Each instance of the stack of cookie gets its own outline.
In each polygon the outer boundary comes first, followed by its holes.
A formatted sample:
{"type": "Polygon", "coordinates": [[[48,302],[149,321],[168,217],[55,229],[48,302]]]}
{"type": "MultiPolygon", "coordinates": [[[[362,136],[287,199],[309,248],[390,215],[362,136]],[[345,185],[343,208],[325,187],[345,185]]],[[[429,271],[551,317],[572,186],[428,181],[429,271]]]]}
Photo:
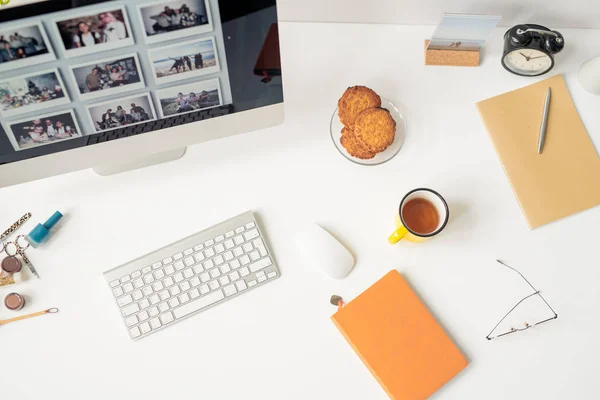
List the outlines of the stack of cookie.
{"type": "Polygon", "coordinates": [[[396,129],[396,123],[387,109],[381,107],[381,98],[372,89],[362,86],[354,86],[348,88],[338,102],[338,114],[341,122],[344,126],[341,132],[341,143],[351,156],[362,159],[370,159],[387,148],[394,141],[396,129]]]}

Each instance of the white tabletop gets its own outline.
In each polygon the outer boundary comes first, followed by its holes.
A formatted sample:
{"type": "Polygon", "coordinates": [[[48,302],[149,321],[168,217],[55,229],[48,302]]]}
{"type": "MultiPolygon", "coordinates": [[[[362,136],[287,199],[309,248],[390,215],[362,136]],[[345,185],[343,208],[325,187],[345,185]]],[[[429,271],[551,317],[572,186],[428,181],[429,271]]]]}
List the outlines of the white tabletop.
{"type": "MultiPolygon", "coordinates": [[[[0,319],[56,306],[61,312],[0,327],[2,383],[1,398],[12,399],[278,399],[386,399],[385,394],[329,319],[336,309],[327,302],[333,293],[350,300],[393,268],[403,274],[471,362],[469,367],[432,397],[439,399],[590,399],[600,390],[596,374],[600,347],[596,337],[600,327],[598,227],[600,215],[598,207],[533,231],[529,230],[474,106],[475,102],[540,80],[509,75],[500,65],[503,29],[495,31],[479,68],[424,67],[422,43],[434,28],[376,25],[282,23],[281,34],[287,121],[282,126],[191,147],[182,160],[110,177],[100,177],[88,170],[1,190],[0,222],[7,226],[28,210],[39,223],[58,208],[70,215],[47,248],[28,252],[43,279],[0,289],[0,297],[13,290],[28,296],[28,306],[18,313],[0,310],[0,319]],[[267,233],[282,274],[281,279],[137,342],[129,341],[102,276],[102,272],[249,209],[256,211],[267,233]],[[329,121],[339,96],[348,85],[363,84],[405,107],[409,130],[404,148],[392,162],[376,167],[362,167],[349,162],[337,152],[329,136],[329,121]],[[424,244],[387,244],[400,198],[411,189],[424,186],[439,190],[450,204],[451,220],[442,235],[424,244]],[[336,282],[303,264],[293,244],[295,228],[306,221],[315,221],[339,237],[354,253],[357,265],[347,278],[336,282]],[[490,343],[484,337],[512,304],[529,291],[494,261],[498,257],[512,264],[537,286],[560,315],[558,321],[490,343]]],[[[600,149],[600,98],[584,92],[576,80],[577,67],[597,49],[600,30],[563,30],[567,45],[552,73],[563,73],[595,146],[600,149]]]]}

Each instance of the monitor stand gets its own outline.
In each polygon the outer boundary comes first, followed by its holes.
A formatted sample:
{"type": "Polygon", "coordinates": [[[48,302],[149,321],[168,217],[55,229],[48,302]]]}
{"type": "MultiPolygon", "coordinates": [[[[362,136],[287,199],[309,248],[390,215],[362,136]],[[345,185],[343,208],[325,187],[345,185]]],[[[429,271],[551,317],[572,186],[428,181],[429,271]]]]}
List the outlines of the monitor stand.
{"type": "Polygon", "coordinates": [[[153,165],[176,160],[182,157],[186,151],[185,147],[164,152],[156,153],[140,159],[131,162],[120,164],[112,164],[95,167],[93,169],[99,176],[107,176],[133,170],[147,167],[153,165]]]}

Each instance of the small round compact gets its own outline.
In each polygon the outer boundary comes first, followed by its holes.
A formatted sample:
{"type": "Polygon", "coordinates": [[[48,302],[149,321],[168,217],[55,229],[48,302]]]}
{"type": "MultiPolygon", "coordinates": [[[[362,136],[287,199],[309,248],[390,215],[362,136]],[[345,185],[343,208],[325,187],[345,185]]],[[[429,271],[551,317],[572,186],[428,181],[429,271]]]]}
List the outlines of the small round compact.
{"type": "Polygon", "coordinates": [[[20,260],[14,256],[8,256],[3,259],[0,265],[3,271],[9,274],[12,274],[20,272],[22,267],[22,264],[20,260]]]}
{"type": "Polygon", "coordinates": [[[21,310],[25,305],[25,300],[23,296],[17,293],[9,293],[5,298],[4,303],[7,309],[15,311],[21,310]]]}

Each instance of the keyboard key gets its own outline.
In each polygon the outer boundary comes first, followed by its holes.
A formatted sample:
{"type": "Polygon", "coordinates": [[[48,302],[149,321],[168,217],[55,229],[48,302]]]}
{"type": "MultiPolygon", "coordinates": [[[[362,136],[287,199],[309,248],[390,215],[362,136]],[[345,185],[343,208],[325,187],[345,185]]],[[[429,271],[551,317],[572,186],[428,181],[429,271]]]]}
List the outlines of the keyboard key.
{"type": "Polygon", "coordinates": [[[233,241],[233,240],[230,239],[226,241],[225,240],[224,245],[226,249],[230,249],[234,247],[235,245],[233,241]]]}
{"type": "Polygon", "coordinates": [[[142,269],[142,273],[145,274],[146,274],[152,271],[152,267],[151,266],[147,266],[142,269]]]}
{"type": "Polygon", "coordinates": [[[138,320],[136,316],[134,315],[131,316],[125,319],[125,322],[128,327],[132,326],[138,323],[138,320]]]}
{"type": "Polygon", "coordinates": [[[241,247],[236,247],[233,251],[235,257],[238,257],[242,255],[243,253],[243,251],[241,247]]]}
{"type": "Polygon", "coordinates": [[[250,257],[252,261],[256,261],[256,260],[260,259],[260,255],[258,251],[253,251],[255,252],[250,253],[250,257]]]}
{"type": "Polygon", "coordinates": [[[242,291],[246,289],[247,287],[247,286],[244,280],[241,280],[235,283],[235,284],[238,290],[238,291],[242,291]]]}
{"type": "Polygon", "coordinates": [[[245,228],[246,227],[241,226],[243,227],[239,227],[235,229],[235,233],[239,233],[237,234],[244,232],[245,228]]]}
{"type": "Polygon", "coordinates": [[[200,293],[203,295],[209,292],[210,291],[210,287],[209,289],[208,285],[202,285],[200,288],[200,293]]]}
{"type": "Polygon", "coordinates": [[[184,251],[184,256],[188,256],[194,253],[194,250],[191,248],[189,248],[184,251]]]}
{"type": "Polygon", "coordinates": [[[220,235],[215,238],[215,242],[218,243],[224,240],[224,238],[225,240],[224,235],[220,235]]]}
{"type": "Polygon", "coordinates": [[[211,239],[205,242],[204,243],[205,247],[209,247],[214,245],[214,240],[211,239]]]}
{"type": "Polygon", "coordinates": [[[149,316],[147,311],[143,311],[138,314],[137,315],[137,316],[140,321],[144,321],[148,319],[149,317],[149,316]]]}
{"type": "Polygon", "coordinates": [[[261,238],[258,238],[252,241],[252,242],[255,247],[265,246],[264,245],[264,244],[261,238]]]}
{"type": "Polygon", "coordinates": [[[265,247],[263,246],[258,246],[257,248],[261,256],[262,257],[263,257],[267,256],[267,252],[265,247]]]}
{"type": "Polygon", "coordinates": [[[254,222],[250,222],[245,225],[246,229],[250,229],[254,227],[255,227],[255,223],[254,222]]]}
{"type": "Polygon", "coordinates": [[[191,299],[194,299],[200,296],[200,291],[199,293],[198,289],[193,289],[189,292],[189,297],[190,295],[191,299]]]}
{"type": "Polygon", "coordinates": [[[228,277],[227,276],[223,276],[219,278],[219,282],[222,286],[225,285],[229,284],[230,282],[228,277]]]}
{"type": "Polygon", "coordinates": [[[117,287],[119,288],[113,289],[113,293],[115,297],[118,297],[123,295],[124,293],[122,289],[123,288],[117,287]]]}
{"type": "Polygon", "coordinates": [[[175,263],[174,262],[174,266],[177,271],[184,269],[185,267],[184,263],[181,261],[179,261],[175,263]]]}
{"type": "Polygon", "coordinates": [[[210,275],[206,272],[200,275],[201,282],[202,281],[204,283],[210,280],[210,275]]]}
{"type": "Polygon", "coordinates": [[[189,282],[188,281],[184,281],[179,285],[182,292],[184,292],[190,289],[191,287],[189,282]]]}
{"type": "Polygon", "coordinates": [[[155,305],[159,303],[160,302],[160,298],[157,294],[153,294],[150,298],[149,296],[149,300],[152,305],[155,305]]]}
{"type": "Polygon", "coordinates": [[[248,282],[248,287],[252,287],[256,285],[257,283],[257,281],[256,280],[252,280],[248,282]]]}
{"type": "Polygon", "coordinates": [[[263,271],[261,271],[255,274],[257,278],[263,277],[266,278],[265,272],[263,271]]]}
{"type": "Polygon", "coordinates": [[[142,279],[140,278],[137,279],[133,282],[135,287],[138,288],[140,288],[144,286],[144,283],[142,279]]]}
{"type": "Polygon", "coordinates": [[[164,301],[168,300],[171,296],[170,292],[168,290],[164,290],[160,292],[159,295],[162,301],[164,301]]]}
{"type": "Polygon", "coordinates": [[[167,278],[163,280],[163,285],[168,288],[169,287],[173,285],[174,283],[173,279],[171,277],[167,277],[167,278]]]}
{"type": "Polygon", "coordinates": [[[190,268],[189,268],[183,271],[184,278],[185,277],[187,279],[192,278],[190,277],[194,276],[194,271],[190,268]]]}
{"type": "Polygon", "coordinates": [[[131,295],[128,294],[118,299],[117,302],[120,307],[123,307],[129,304],[133,303],[133,299],[131,295]]]}
{"type": "Polygon", "coordinates": [[[223,290],[226,296],[230,296],[236,293],[237,293],[237,291],[236,287],[232,284],[224,287],[223,290]]]}
{"type": "Polygon", "coordinates": [[[225,237],[228,238],[229,238],[235,235],[234,231],[228,231],[227,233],[226,231],[225,237]]]}
{"type": "Polygon", "coordinates": [[[197,311],[225,298],[222,291],[218,290],[211,293],[205,296],[198,298],[183,305],[172,311],[176,318],[181,318],[197,311]]]}
{"type": "Polygon", "coordinates": [[[166,258],[162,261],[163,263],[163,265],[165,265],[169,264],[173,262],[173,258],[172,257],[168,257],[166,258]]]}
{"type": "Polygon", "coordinates": [[[161,313],[162,312],[166,312],[170,308],[167,302],[163,302],[165,303],[162,303],[158,306],[161,313]]]}
{"type": "Polygon", "coordinates": [[[129,293],[133,291],[134,289],[133,283],[129,282],[122,286],[122,288],[125,293],[129,293]]]}
{"type": "Polygon", "coordinates": [[[168,265],[168,266],[164,268],[165,273],[168,275],[172,275],[175,271],[174,266],[172,265],[168,265]]]}
{"type": "Polygon", "coordinates": [[[234,238],[235,245],[239,245],[243,243],[244,242],[244,238],[240,235],[239,235],[235,237],[234,238]]]}
{"type": "Polygon", "coordinates": [[[205,258],[204,254],[201,252],[198,253],[194,255],[194,260],[195,258],[196,262],[200,262],[204,260],[205,258]]]}
{"type": "Polygon", "coordinates": [[[187,267],[189,267],[195,264],[195,262],[193,258],[191,257],[187,257],[184,261],[184,262],[187,267]]]}
{"type": "Polygon", "coordinates": [[[219,254],[225,251],[225,247],[221,244],[217,244],[214,248],[217,254],[219,254]]]}
{"type": "Polygon", "coordinates": [[[244,255],[239,259],[242,265],[248,265],[246,264],[250,263],[250,257],[249,259],[248,255],[244,255]]]}
{"type": "Polygon", "coordinates": [[[152,283],[155,280],[153,275],[151,274],[147,274],[149,275],[144,275],[143,279],[146,284],[152,283]]]}
{"type": "Polygon", "coordinates": [[[158,315],[159,313],[159,311],[157,307],[154,306],[148,309],[149,316],[154,317],[158,315]]]}
{"type": "Polygon", "coordinates": [[[220,286],[219,282],[215,280],[209,283],[209,286],[211,290],[215,290],[219,288],[220,286]]]}
{"type": "Polygon", "coordinates": [[[250,270],[254,272],[258,271],[268,266],[272,265],[272,260],[268,257],[255,262],[249,266],[250,270]]]}
{"type": "Polygon", "coordinates": [[[143,296],[142,292],[139,290],[137,290],[132,293],[132,296],[135,301],[139,301],[143,296]]]}
{"type": "Polygon", "coordinates": [[[121,309],[121,312],[124,317],[128,317],[128,316],[138,312],[140,309],[137,303],[133,303],[121,309]]]}
{"type": "Polygon", "coordinates": [[[114,288],[115,287],[120,285],[120,281],[118,280],[112,280],[114,281],[110,282],[110,286],[114,288]]]}
{"type": "Polygon", "coordinates": [[[224,260],[222,256],[221,255],[217,255],[213,260],[216,266],[220,265],[224,263],[224,260]]]}
{"type": "Polygon", "coordinates": [[[140,270],[138,270],[134,272],[131,275],[131,276],[133,279],[141,277],[142,273],[140,270]]]}
{"type": "Polygon", "coordinates": [[[194,287],[199,286],[201,282],[200,283],[200,279],[196,276],[190,280],[190,284],[194,287]]]}
{"type": "Polygon", "coordinates": [[[173,276],[175,281],[176,282],[178,283],[184,280],[183,274],[180,272],[177,273],[173,276]]]}
{"type": "Polygon", "coordinates": [[[249,252],[253,250],[253,246],[252,243],[248,242],[248,243],[243,244],[242,249],[243,247],[244,252],[248,253],[249,252]]]}
{"type": "Polygon", "coordinates": [[[241,265],[239,261],[239,260],[236,259],[232,261],[229,264],[232,269],[236,269],[240,267],[241,265]]]}
{"type": "Polygon", "coordinates": [[[139,306],[143,309],[145,309],[149,307],[150,305],[149,301],[147,299],[143,299],[139,302],[139,306]]]}
{"type": "Polygon", "coordinates": [[[210,274],[212,278],[216,278],[221,275],[220,270],[217,268],[215,268],[210,271],[210,274]]]}
{"type": "Polygon", "coordinates": [[[244,238],[247,240],[251,240],[256,238],[259,237],[259,234],[257,229],[253,229],[245,233],[244,234],[244,238]]]}
{"type": "Polygon", "coordinates": [[[207,258],[213,257],[215,254],[213,248],[209,248],[204,250],[204,253],[207,258]]]}
{"type": "Polygon", "coordinates": [[[153,293],[153,289],[149,286],[147,286],[143,288],[142,291],[145,296],[149,296],[153,293]]]}
{"type": "Polygon", "coordinates": [[[267,275],[267,276],[269,279],[273,278],[277,276],[277,272],[275,271],[271,271],[273,272],[269,272],[267,275]]]}
{"type": "Polygon", "coordinates": [[[229,261],[233,259],[234,257],[232,252],[230,251],[228,251],[224,253],[223,256],[225,260],[225,261],[229,261]]]}
{"type": "Polygon", "coordinates": [[[121,283],[129,282],[131,279],[132,278],[128,275],[125,276],[120,279],[121,283]]]}
{"type": "Polygon", "coordinates": [[[165,274],[162,269],[161,269],[154,271],[154,276],[157,280],[161,279],[165,277],[165,274]]]}
{"type": "Polygon", "coordinates": [[[168,301],[169,305],[173,308],[179,305],[180,305],[180,303],[177,297],[173,297],[168,301]]]}
{"type": "Polygon", "coordinates": [[[231,269],[228,264],[225,264],[221,266],[220,269],[223,274],[226,274],[231,271],[231,269]]]}
{"type": "Polygon", "coordinates": [[[179,298],[180,303],[183,304],[191,300],[188,294],[186,293],[184,293],[180,295],[179,298]]]}
{"type": "Polygon", "coordinates": [[[171,287],[170,292],[172,296],[175,296],[181,293],[179,286],[175,285],[176,286],[171,287]]]}
{"type": "Polygon", "coordinates": [[[136,338],[142,335],[138,327],[134,327],[129,330],[131,337],[135,339],[136,338]]]}
{"type": "Polygon", "coordinates": [[[235,281],[239,279],[240,277],[239,273],[236,271],[235,271],[230,274],[229,275],[229,279],[230,277],[231,281],[235,281]]]}
{"type": "Polygon", "coordinates": [[[152,286],[155,292],[161,291],[164,287],[163,283],[160,281],[154,282],[152,286]]]}
{"type": "Polygon", "coordinates": [[[175,320],[171,312],[168,312],[161,315],[160,318],[163,324],[167,324],[175,320]]]}
{"type": "Polygon", "coordinates": [[[159,261],[157,262],[153,264],[152,263],[152,268],[155,270],[162,267],[162,262],[159,261]]]}
{"type": "Polygon", "coordinates": [[[199,244],[195,246],[194,249],[195,251],[199,251],[203,249],[204,247],[204,245],[203,244],[199,244]]]}
{"type": "Polygon", "coordinates": [[[262,282],[266,280],[267,278],[264,276],[260,276],[262,277],[258,277],[258,282],[262,282]]]}
{"type": "Polygon", "coordinates": [[[193,267],[193,270],[195,274],[199,274],[203,272],[204,270],[203,266],[200,264],[198,264],[193,267]]]}
{"type": "Polygon", "coordinates": [[[248,273],[250,273],[248,268],[246,267],[244,267],[239,270],[241,276],[244,277],[248,275],[250,274],[248,273]]]}
{"type": "Polygon", "coordinates": [[[184,257],[182,253],[178,253],[173,256],[174,260],[179,260],[183,258],[184,257]]]}
{"type": "Polygon", "coordinates": [[[213,268],[214,266],[214,264],[212,260],[208,260],[204,262],[203,265],[206,270],[209,270],[213,268]]]}
{"type": "Polygon", "coordinates": [[[140,323],[139,327],[143,335],[144,334],[148,333],[152,330],[151,329],[150,325],[146,322],[145,322],[141,324],[140,323]]]}
{"type": "Polygon", "coordinates": [[[153,318],[153,319],[149,321],[152,328],[153,329],[157,329],[161,327],[162,325],[158,318],[153,318]]]}

